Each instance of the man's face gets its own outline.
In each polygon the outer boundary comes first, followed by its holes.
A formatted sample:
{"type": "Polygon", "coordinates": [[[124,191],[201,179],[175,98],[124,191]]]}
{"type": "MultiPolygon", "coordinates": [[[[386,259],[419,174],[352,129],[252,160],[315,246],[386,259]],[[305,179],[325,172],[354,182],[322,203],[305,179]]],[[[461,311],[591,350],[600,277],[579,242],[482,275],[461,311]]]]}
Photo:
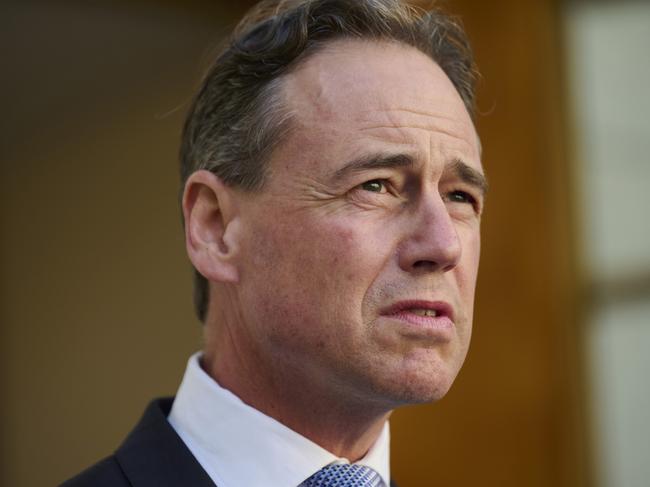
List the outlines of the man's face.
{"type": "Polygon", "coordinates": [[[238,297],[243,330],[261,375],[274,375],[273,380],[289,381],[321,392],[393,407],[400,404],[436,400],[446,393],[463,363],[470,341],[474,294],[480,247],[479,225],[483,203],[482,172],[477,134],[460,97],[442,70],[420,51],[398,44],[348,40],[335,42],[285,78],[284,91],[286,102],[295,117],[293,130],[272,155],[268,183],[260,193],[242,196],[241,268],[238,297]]]}

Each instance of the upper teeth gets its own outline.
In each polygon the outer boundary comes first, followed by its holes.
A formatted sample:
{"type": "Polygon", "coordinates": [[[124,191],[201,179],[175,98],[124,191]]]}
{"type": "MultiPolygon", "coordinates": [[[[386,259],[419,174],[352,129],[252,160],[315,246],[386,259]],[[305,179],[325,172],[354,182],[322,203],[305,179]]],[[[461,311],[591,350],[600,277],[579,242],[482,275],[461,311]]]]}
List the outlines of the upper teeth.
{"type": "Polygon", "coordinates": [[[438,313],[434,310],[428,309],[411,309],[410,311],[414,314],[421,316],[431,317],[435,317],[438,313]]]}

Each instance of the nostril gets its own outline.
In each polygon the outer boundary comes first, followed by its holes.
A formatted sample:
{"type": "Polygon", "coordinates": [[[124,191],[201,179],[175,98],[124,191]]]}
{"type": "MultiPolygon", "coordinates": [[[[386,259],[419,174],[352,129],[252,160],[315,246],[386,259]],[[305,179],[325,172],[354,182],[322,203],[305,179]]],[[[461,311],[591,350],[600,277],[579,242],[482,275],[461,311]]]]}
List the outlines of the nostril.
{"type": "Polygon", "coordinates": [[[434,261],[426,260],[417,260],[413,265],[413,269],[419,269],[427,271],[438,270],[442,269],[443,272],[448,272],[455,268],[456,263],[450,263],[443,267],[438,264],[434,261]]]}
{"type": "Polygon", "coordinates": [[[427,260],[417,260],[413,265],[414,268],[434,268],[438,265],[435,262],[427,260]]]}

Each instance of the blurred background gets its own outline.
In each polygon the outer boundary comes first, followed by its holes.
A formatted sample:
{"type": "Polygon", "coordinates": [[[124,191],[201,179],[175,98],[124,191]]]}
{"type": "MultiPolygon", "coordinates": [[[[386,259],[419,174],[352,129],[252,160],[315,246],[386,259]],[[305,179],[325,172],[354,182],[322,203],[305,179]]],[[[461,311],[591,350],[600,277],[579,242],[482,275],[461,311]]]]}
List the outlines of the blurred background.
{"type": "MultiPolygon", "coordinates": [[[[491,187],[483,231],[483,250],[473,342],[467,362],[450,394],[438,404],[408,408],[395,413],[392,421],[394,477],[404,486],[523,486],[640,487],[648,485],[650,440],[650,217],[650,61],[650,2],[625,0],[447,0],[444,6],[464,19],[481,71],[478,126],[491,187]]],[[[0,246],[0,486],[55,485],[114,450],[153,397],[174,394],[190,354],[201,347],[201,330],[192,313],[190,267],[185,257],[177,204],[177,153],[181,126],[188,102],[215,47],[252,1],[150,0],[57,1],[1,0],[2,115],[0,119],[0,246]]]]}

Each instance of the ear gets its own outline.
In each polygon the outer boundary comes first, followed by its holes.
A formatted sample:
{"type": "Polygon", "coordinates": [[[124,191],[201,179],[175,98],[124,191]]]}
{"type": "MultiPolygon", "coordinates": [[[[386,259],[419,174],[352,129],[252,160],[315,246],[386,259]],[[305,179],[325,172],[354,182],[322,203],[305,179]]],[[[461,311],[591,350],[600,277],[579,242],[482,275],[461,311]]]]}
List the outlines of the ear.
{"type": "Polygon", "coordinates": [[[200,170],[191,174],[185,184],[182,202],[184,219],[186,250],[195,269],[210,281],[229,283],[236,283],[239,279],[239,270],[236,263],[239,247],[239,229],[240,221],[237,214],[233,189],[229,188],[214,174],[206,170],[200,170]]]}

